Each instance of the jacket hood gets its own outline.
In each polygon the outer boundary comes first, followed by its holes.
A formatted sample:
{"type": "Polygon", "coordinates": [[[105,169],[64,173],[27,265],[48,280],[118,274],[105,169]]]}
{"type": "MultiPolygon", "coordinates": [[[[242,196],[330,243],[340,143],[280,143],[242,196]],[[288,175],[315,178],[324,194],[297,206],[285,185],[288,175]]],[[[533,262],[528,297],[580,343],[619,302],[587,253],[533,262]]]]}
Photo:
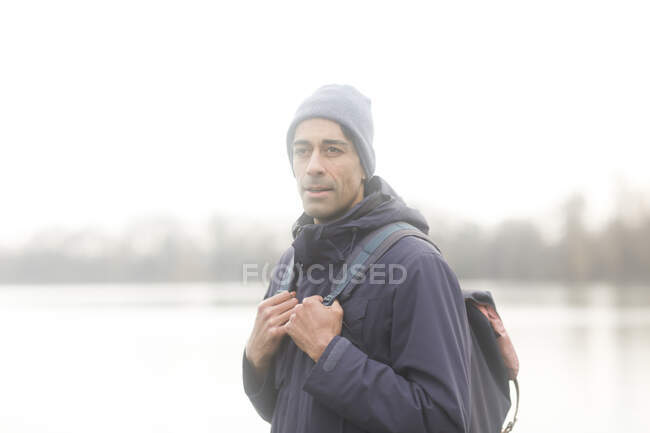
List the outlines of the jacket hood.
{"type": "Polygon", "coordinates": [[[387,182],[378,176],[374,176],[367,182],[363,200],[348,210],[345,214],[333,221],[323,224],[314,224],[314,219],[303,212],[292,226],[294,257],[295,262],[305,265],[334,263],[343,262],[359,240],[370,231],[390,223],[400,221],[408,222],[427,234],[429,230],[428,224],[423,216],[418,210],[408,207],[387,182]]]}

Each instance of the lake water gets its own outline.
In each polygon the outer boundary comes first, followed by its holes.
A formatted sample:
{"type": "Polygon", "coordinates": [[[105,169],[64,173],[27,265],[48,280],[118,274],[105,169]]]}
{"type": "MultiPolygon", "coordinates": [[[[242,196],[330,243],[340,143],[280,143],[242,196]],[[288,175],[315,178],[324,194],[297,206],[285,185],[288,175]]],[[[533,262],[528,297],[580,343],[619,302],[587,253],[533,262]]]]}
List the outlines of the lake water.
{"type": "MultiPolygon", "coordinates": [[[[255,304],[265,290],[260,286],[193,284],[187,285],[11,286],[0,286],[0,431],[13,433],[216,432],[224,431],[267,432],[270,427],[256,415],[241,386],[241,356],[255,316],[255,304]]],[[[578,287],[481,281],[463,281],[464,288],[491,289],[518,353],[521,366],[520,375],[521,399],[518,423],[514,431],[531,433],[557,431],[593,433],[617,431],[649,432],[647,394],[650,390],[650,288],[622,289],[606,285],[578,287]]]]}

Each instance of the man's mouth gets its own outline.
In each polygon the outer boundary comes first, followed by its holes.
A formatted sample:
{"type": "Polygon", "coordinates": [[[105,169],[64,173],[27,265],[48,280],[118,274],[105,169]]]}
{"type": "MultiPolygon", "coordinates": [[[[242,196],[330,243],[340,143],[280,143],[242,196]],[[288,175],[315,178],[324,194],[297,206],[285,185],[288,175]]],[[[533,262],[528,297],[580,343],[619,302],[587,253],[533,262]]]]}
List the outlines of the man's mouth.
{"type": "Polygon", "coordinates": [[[318,198],[326,196],[330,193],[329,192],[333,190],[333,188],[322,186],[314,186],[306,188],[305,189],[305,190],[308,196],[314,198],[318,198]]]}

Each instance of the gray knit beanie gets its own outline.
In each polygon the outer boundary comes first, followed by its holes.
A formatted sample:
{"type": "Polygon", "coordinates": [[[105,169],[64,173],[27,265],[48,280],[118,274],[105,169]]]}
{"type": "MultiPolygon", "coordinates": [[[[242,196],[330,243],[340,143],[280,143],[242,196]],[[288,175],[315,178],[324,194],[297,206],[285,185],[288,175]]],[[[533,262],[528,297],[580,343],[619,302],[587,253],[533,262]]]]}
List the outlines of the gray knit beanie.
{"type": "Polygon", "coordinates": [[[375,154],[372,146],[374,134],[370,100],[356,89],[349,85],[330,84],[321,87],[312,95],[303,101],[296,112],[293,120],[287,132],[287,150],[290,162],[293,170],[293,142],[296,128],[300,122],[310,118],[325,118],[336,122],[348,128],[353,134],[354,142],[360,161],[368,180],[372,177],[375,169],[375,154]]]}

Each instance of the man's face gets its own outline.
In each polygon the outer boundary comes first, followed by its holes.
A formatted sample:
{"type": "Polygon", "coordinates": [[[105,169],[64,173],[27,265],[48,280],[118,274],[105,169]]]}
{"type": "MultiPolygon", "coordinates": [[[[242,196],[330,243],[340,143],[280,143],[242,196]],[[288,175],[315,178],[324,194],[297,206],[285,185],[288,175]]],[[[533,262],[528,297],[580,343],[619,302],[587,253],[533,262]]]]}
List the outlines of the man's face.
{"type": "Polygon", "coordinates": [[[336,219],[362,200],[364,195],[363,184],[364,172],[354,145],[350,140],[346,139],[338,123],[323,118],[313,118],[302,122],[296,127],[293,145],[293,168],[304,209],[306,214],[313,217],[316,224],[324,223],[336,219]]]}

